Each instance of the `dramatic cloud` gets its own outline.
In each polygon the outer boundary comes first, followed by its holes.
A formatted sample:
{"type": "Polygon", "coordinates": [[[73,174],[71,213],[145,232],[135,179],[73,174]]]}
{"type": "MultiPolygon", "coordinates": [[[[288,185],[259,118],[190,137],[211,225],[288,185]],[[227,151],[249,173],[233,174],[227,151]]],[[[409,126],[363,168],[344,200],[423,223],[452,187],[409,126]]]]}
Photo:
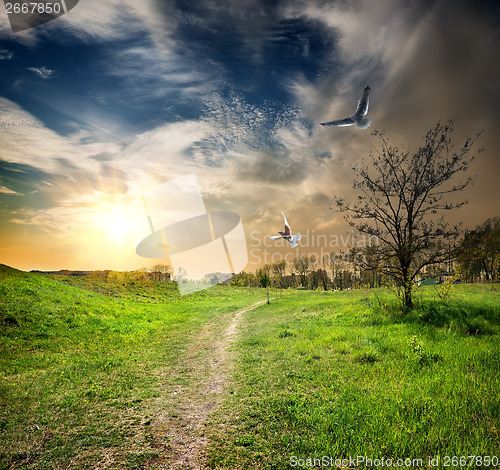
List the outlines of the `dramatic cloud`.
{"type": "Polygon", "coordinates": [[[369,131],[383,130],[393,143],[415,149],[426,131],[438,121],[459,115],[456,131],[458,141],[485,127],[481,143],[487,148],[470,171],[477,174],[470,210],[460,212],[470,226],[498,213],[498,136],[500,96],[498,51],[500,47],[498,26],[488,13],[488,1],[480,10],[469,2],[380,0],[335,1],[313,0],[244,0],[236,4],[230,0],[173,2],[118,0],[85,0],[62,17],[33,29],[13,35],[5,15],[0,15],[0,56],[4,72],[0,78],[0,220],[13,238],[20,228],[69,237],[85,230],[104,226],[110,212],[120,212],[130,200],[158,183],[189,173],[196,173],[208,209],[233,210],[242,216],[246,232],[264,235],[281,222],[280,211],[284,211],[297,232],[309,227],[321,233],[343,232],[348,228],[338,213],[330,208],[334,194],[352,198],[352,166],[377,149],[378,141],[369,131]],[[324,128],[318,123],[351,114],[365,85],[372,87],[369,114],[373,125],[367,130],[324,128]]]}
{"type": "MultiPolygon", "coordinates": [[[[290,89],[297,98],[305,115],[317,122],[354,112],[355,100],[365,85],[372,86],[369,114],[372,120],[372,128],[384,131],[394,143],[415,150],[422,142],[421,138],[437,121],[459,116],[455,135],[458,144],[484,127],[485,132],[479,145],[487,148],[471,169],[477,173],[475,194],[483,198],[479,212],[476,204],[462,210],[458,217],[473,217],[477,224],[488,213],[498,211],[495,198],[491,197],[491,171],[500,172],[500,163],[496,155],[499,141],[493,136],[500,122],[497,110],[500,103],[500,89],[497,78],[500,74],[499,61],[491,60],[500,46],[498,29],[485,19],[484,14],[465,2],[442,1],[430,4],[428,9],[419,9],[416,4],[387,0],[377,3],[362,1],[354,3],[323,4],[311,2],[288,10],[288,14],[302,14],[326,24],[337,38],[338,48],[331,53],[337,54],[342,66],[335,80],[330,78],[316,84],[304,79],[289,82],[290,89]],[[457,27],[461,18],[467,18],[467,28],[457,27]]],[[[315,138],[324,140],[335,161],[336,173],[344,176],[335,189],[347,194],[351,164],[375,150],[378,141],[359,132],[346,130],[329,130],[325,133],[316,128],[315,138]]]]}
{"type": "Polygon", "coordinates": [[[117,144],[105,142],[93,142],[85,139],[85,135],[62,137],[47,127],[40,121],[17,105],[8,100],[0,98],[0,148],[2,160],[35,166],[41,170],[57,174],[61,169],[66,174],[68,167],[63,165],[65,160],[71,161],[75,170],[83,170],[90,173],[99,174],[101,167],[99,163],[89,157],[105,152],[117,152],[120,148],[117,144]]]}

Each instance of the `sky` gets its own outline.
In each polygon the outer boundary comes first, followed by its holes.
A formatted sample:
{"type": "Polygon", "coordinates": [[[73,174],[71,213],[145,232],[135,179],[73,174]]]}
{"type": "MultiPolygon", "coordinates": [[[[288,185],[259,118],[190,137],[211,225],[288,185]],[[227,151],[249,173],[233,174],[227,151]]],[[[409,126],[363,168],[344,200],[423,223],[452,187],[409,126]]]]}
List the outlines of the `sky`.
{"type": "Polygon", "coordinates": [[[438,122],[457,117],[453,138],[458,146],[484,128],[476,148],[484,147],[469,169],[475,183],[461,194],[469,203],[449,216],[450,223],[462,222],[464,228],[473,228],[489,217],[500,216],[500,35],[500,7],[496,1],[432,0],[286,0],[270,2],[263,0],[162,1],[156,0],[83,0],[56,20],[13,34],[5,9],[0,10],[0,262],[22,270],[95,269],[131,270],[169,262],[169,257],[147,258],[138,255],[132,233],[137,222],[129,205],[155,186],[194,173],[207,211],[232,211],[241,217],[248,252],[247,272],[265,263],[315,253],[319,255],[348,248],[354,239],[350,228],[333,204],[334,195],[354,200],[352,165],[368,160],[370,152],[379,149],[379,140],[370,131],[382,131],[392,143],[414,151],[423,143],[423,135],[438,122]],[[370,129],[324,128],[318,123],[351,115],[365,86],[370,85],[370,129]],[[285,242],[266,239],[284,227],[280,211],[284,212],[294,232],[302,233],[301,245],[293,250],[285,242]]]}

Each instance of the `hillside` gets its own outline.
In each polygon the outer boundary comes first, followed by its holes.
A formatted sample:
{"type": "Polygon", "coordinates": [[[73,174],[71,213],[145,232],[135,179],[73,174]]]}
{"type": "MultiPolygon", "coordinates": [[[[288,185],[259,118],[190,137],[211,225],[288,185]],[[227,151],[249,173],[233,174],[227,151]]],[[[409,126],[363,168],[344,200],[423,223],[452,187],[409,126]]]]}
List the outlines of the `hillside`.
{"type": "Polygon", "coordinates": [[[102,460],[99,454],[103,449],[116,455],[116,460],[131,468],[138,468],[156,455],[148,442],[147,427],[165,404],[157,403],[164,387],[164,376],[172,376],[174,368],[182,366],[182,357],[192,340],[204,325],[242,305],[249,305],[264,294],[259,290],[216,287],[182,298],[171,287],[147,283],[130,286],[126,289],[120,282],[110,282],[105,285],[100,281],[22,272],[2,265],[0,272],[0,468],[44,468],[58,462],[71,468],[82,468],[102,460]]]}
{"type": "MultiPolygon", "coordinates": [[[[265,290],[218,286],[181,298],[171,284],[35,274],[0,266],[0,468],[190,468],[197,465],[216,469],[289,468],[296,459],[321,456],[340,458],[356,455],[390,458],[442,458],[447,455],[492,455],[499,448],[500,438],[500,285],[454,285],[445,302],[440,299],[437,288],[430,286],[417,290],[417,308],[409,315],[400,314],[393,294],[382,289],[335,292],[289,291],[265,304],[265,290]]],[[[428,464],[416,464],[412,468],[426,468],[428,464]]]]}

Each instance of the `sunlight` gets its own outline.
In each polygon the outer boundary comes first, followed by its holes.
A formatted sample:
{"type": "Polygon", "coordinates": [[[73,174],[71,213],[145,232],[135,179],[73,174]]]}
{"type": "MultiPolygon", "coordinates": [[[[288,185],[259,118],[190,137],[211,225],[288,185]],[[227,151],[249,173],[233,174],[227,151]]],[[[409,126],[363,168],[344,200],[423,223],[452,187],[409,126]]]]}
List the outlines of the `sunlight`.
{"type": "Polygon", "coordinates": [[[109,241],[122,244],[128,242],[129,242],[129,235],[131,224],[127,214],[126,208],[119,204],[107,203],[96,208],[98,211],[93,214],[93,226],[105,234],[109,241]]]}

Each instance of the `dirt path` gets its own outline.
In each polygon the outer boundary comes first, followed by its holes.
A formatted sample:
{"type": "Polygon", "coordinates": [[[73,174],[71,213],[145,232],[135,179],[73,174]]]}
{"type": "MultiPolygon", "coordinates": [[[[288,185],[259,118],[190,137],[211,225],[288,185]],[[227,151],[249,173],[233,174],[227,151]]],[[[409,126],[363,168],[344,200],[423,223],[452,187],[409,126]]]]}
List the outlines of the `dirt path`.
{"type": "Polygon", "coordinates": [[[212,323],[205,326],[198,335],[190,347],[184,362],[185,370],[179,372],[185,380],[182,385],[177,385],[168,392],[172,405],[169,413],[161,417],[160,426],[164,433],[164,438],[168,443],[169,465],[163,468],[182,470],[205,468],[200,462],[202,451],[206,444],[206,439],[204,435],[206,419],[219,405],[231,379],[233,360],[230,346],[235,340],[239,322],[243,314],[265,303],[261,301],[247,307],[225,314],[212,323]]]}

